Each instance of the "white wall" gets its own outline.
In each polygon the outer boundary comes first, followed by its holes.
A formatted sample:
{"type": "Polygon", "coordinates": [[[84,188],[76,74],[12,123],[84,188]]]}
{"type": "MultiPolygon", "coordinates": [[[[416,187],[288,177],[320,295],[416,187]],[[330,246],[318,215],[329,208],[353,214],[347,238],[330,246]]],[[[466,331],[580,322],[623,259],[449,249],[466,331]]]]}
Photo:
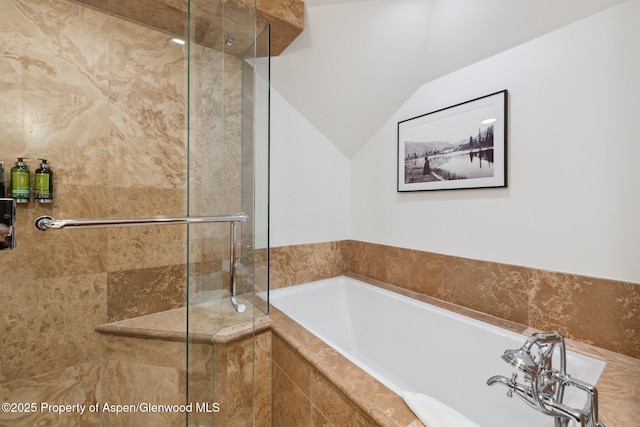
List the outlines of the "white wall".
{"type": "Polygon", "coordinates": [[[350,162],[343,154],[272,88],[271,92],[270,217],[270,246],[281,246],[349,239],[350,221],[350,162]]]}
{"type": "Polygon", "coordinates": [[[640,45],[640,1],[632,0],[424,85],[388,120],[352,161],[351,239],[366,241],[478,259],[640,283],[640,45]],[[503,89],[509,90],[509,188],[408,193],[396,193],[397,122],[503,89]]]}

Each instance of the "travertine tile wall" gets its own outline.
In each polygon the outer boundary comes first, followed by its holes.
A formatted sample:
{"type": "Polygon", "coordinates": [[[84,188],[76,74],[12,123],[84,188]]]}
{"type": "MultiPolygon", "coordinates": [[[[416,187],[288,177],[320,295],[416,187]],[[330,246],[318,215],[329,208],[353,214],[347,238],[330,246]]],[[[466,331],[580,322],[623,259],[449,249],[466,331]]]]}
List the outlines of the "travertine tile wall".
{"type": "Polygon", "coordinates": [[[610,350],[635,357],[640,357],[640,284],[629,283],[476,260],[358,241],[342,241],[271,248],[270,275],[272,289],[334,276],[348,272],[388,283],[538,329],[559,331],[569,337],[610,350]]]}
{"type": "Polygon", "coordinates": [[[269,249],[269,289],[275,289],[341,275],[349,271],[349,241],[330,242],[274,247],[269,249]]]}
{"type": "Polygon", "coordinates": [[[38,232],[32,224],[39,215],[67,218],[131,217],[186,214],[186,122],[187,58],[184,49],[169,45],[164,34],[64,0],[13,0],[4,2],[0,22],[3,51],[0,77],[1,157],[9,163],[19,156],[30,157],[32,176],[39,157],[47,158],[54,168],[54,203],[47,205],[32,203],[17,206],[17,249],[2,253],[0,292],[4,294],[0,306],[4,343],[0,359],[17,363],[1,363],[0,379],[2,383],[81,363],[97,356],[97,340],[91,330],[98,323],[175,307],[184,303],[186,231],[181,227],[135,228],[38,232]],[[22,367],[29,359],[37,368],[22,367]]]}
{"type": "MultiPolygon", "coordinates": [[[[185,226],[51,231],[45,233],[35,230],[33,222],[41,214],[62,218],[138,217],[159,215],[182,216],[187,213],[187,57],[186,48],[171,44],[169,35],[67,0],[5,0],[0,15],[0,158],[10,165],[19,156],[29,157],[32,176],[39,157],[48,159],[54,170],[55,203],[19,205],[17,211],[17,249],[0,253],[0,395],[6,402],[21,397],[43,403],[45,396],[58,396],[61,402],[94,402],[98,381],[99,339],[93,328],[102,323],[184,306],[185,297],[187,240],[185,226]]],[[[241,60],[201,46],[193,46],[192,101],[191,142],[193,195],[190,199],[192,215],[216,205],[214,214],[239,211],[240,118],[241,60]],[[216,148],[206,155],[203,145],[216,148]]],[[[221,251],[228,260],[228,226],[192,229],[190,268],[195,290],[221,286],[222,269],[221,251]]],[[[32,425],[34,420],[22,419],[15,424],[32,425]]],[[[0,413],[1,424],[11,416],[0,413]]]]}

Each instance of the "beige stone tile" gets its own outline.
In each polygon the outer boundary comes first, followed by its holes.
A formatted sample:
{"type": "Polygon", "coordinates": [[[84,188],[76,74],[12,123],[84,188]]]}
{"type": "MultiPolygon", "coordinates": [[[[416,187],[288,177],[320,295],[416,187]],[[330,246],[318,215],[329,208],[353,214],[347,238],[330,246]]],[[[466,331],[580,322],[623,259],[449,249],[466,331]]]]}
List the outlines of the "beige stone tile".
{"type": "Polygon", "coordinates": [[[313,368],[306,363],[287,343],[275,334],[272,338],[272,352],[274,363],[280,367],[283,371],[296,385],[305,395],[310,396],[312,386],[311,381],[313,368]]]}
{"type": "Polygon", "coordinates": [[[0,87],[2,98],[0,102],[0,122],[5,130],[0,146],[4,162],[15,162],[17,157],[27,157],[33,173],[39,163],[38,158],[46,158],[54,171],[54,194],[68,186],[95,186],[105,183],[108,167],[106,162],[109,137],[109,105],[106,99],[94,98],[67,93],[59,93],[52,87],[33,87],[10,83],[0,87]]]}
{"type": "MultiPolygon", "coordinates": [[[[215,385],[215,378],[211,375],[211,371],[207,372],[192,372],[190,371],[188,375],[188,392],[189,400],[193,405],[207,403],[209,404],[209,411],[215,411],[213,404],[215,400],[213,393],[215,385]]],[[[205,411],[199,411],[188,414],[188,425],[198,427],[204,426],[209,427],[213,427],[214,423],[214,418],[218,419],[218,413],[205,411]]],[[[187,391],[186,379],[181,381],[185,385],[181,385],[180,393],[184,395],[183,390],[187,391]]]]}
{"type": "MultiPolygon", "coordinates": [[[[186,376],[182,375],[180,393],[183,394],[183,390],[188,393],[189,401],[194,404],[208,402],[211,406],[215,401],[214,392],[216,380],[221,380],[211,375],[215,368],[214,353],[214,347],[210,345],[195,344],[189,343],[189,353],[188,372],[186,376]],[[188,378],[188,387],[187,384],[187,376],[188,378]]],[[[218,419],[218,414],[209,412],[202,411],[189,414],[189,426],[214,426],[214,418],[218,419]]]]}
{"type": "Polygon", "coordinates": [[[191,37],[196,40],[201,44],[218,50],[222,50],[222,46],[223,17],[224,11],[222,2],[212,2],[208,0],[191,0],[192,25],[191,26],[191,37]]]}
{"type": "MultiPolygon", "coordinates": [[[[203,118],[195,117],[191,122],[189,146],[189,191],[194,197],[190,197],[190,212],[194,215],[219,215],[232,213],[239,210],[239,205],[234,205],[232,199],[223,184],[231,183],[236,189],[240,186],[238,180],[229,176],[228,167],[220,164],[221,159],[225,158],[225,151],[223,143],[224,136],[223,131],[222,119],[218,117],[203,118]]],[[[238,156],[232,158],[232,164],[237,168],[238,156]]]]}
{"type": "MultiPolygon", "coordinates": [[[[201,295],[206,295],[206,291],[222,290],[229,281],[229,274],[223,271],[223,260],[210,261],[199,263],[192,263],[188,265],[189,278],[188,282],[189,288],[189,298],[190,304],[199,299],[201,295]]],[[[190,261],[194,259],[196,255],[191,255],[192,251],[189,256],[190,261]]]]}
{"type": "MultiPolygon", "coordinates": [[[[204,344],[218,343],[225,344],[243,338],[254,331],[263,331],[267,329],[269,318],[263,316],[258,319],[253,311],[248,310],[241,314],[236,312],[227,298],[189,307],[189,343],[204,344]]],[[[113,335],[157,339],[183,342],[187,339],[185,334],[187,309],[181,307],[178,308],[106,324],[100,325],[96,328],[100,333],[113,335]]],[[[221,346],[220,349],[226,350],[226,346],[221,346]]],[[[224,364],[218,366],[226,366],[226,360],[224,364]]]]}
{"type": "Polygon", "coordinates": [[[275,362],[272,368],[273,381],[272,398],[272,427],[304,426],[312,425],[310,417],[312,409],[312,405],[308,398],[300,389],[282,370],[275,362]]]}
{"type": "Polygon", "coordinates": [[[255,357],[256,363],[262,363],[271,360],[271,353],[272,341],[271,332],[268,330],[264,332],[258,333],[254,336],[254,347],[255,357]]]}
{"type": "Polygon", "coordinates": [[[385,282],[389,282],[388,256],[389,246],[357,241],[350,241],[350,272],[368,277],[385,282]]]}
{"type": "Polygon", "coordinates": [[[231,405],[227,404],[229,393],[228,368],[229,358],[228,358],[227,344],[214,345],[214,378],[213,396],[214,400],[220,404],[220,411],[215,414],[214,420],[216,425],[219,424],[226,427],[228,419],[231,415],[230,408],[231,405]]]}
{"type": "Polygon", "coordinates": [[[231,373],[248,369],[252,369],[254,362],[254,337],[252,335],[247,338],[231,342],[227,345],[228,357],[228,373],[231,373]]]}
{"type": "Polygon", "coordinates": [[[275,2],[267,0],[257,0],[257,16],[271,24],[272,31],[271,42],[271,55],[277,56],[301,33],[304,28],[304,2],[300,0],[288,0],[285,2],[275,2]]]}
{"type": "Polygon", "coordinates": [[[118,336],[113,336],[101,335],[100,338],[103,360],[111,360],[132,363],[142,363],[146,365],[152,365],[180,369],[184,369],[186,361],[186,342],[181,342],[134,338],[118,336]]]}
{"type": "Polygon", "coordinates": [[[199,344],[189,343],[189,359],[188,364],[189,372],[209,374],[215,369],[214,364],[215,350],[213,345],[209,344],[199,344]]]}
{"type": "MultiPolygon", "coordinates": [[[[18,156],[23,157],[27,157],[28,147],[24,139],[25,119],[26,114],[24,90],[22,85],[12,81],[0,83],[0,92],[2,95],[0,98],[0,125],[3,130],[3,137],[0,141],[0,147],[2,153],[6,168],[10,169],[18,156]]],[[[0,54],[0,75],[5,75],[12,72],[7,70],[8,61],[5,60],[3,50],[0,54]]]]}
{"type": "MultiPolygon", "coordinates": [[[[599,396],[599,419],[608,426],[640,425],[640,389],[640,375],[636,374],[640,371],[640,360],[624,356],[617,353],[609,352],[603,356],[608,362],[597,385],[599,396]],[[635,376],[630,372],[636,372],[635,376]]],[[[603,353],[595,355],[602,358],[603,353]]]]}
{"type": "Polygon", "coordinates": [[[21,379],[17,381],[0,385],[0,401],[4,402],[21,403],[32,402],[37,405],[37,412],[0,412],[0,425],[16,427],[26,427],[43,425],[57,427],[77,426],[96,427],[100,426],[99,414],[85,409],[83,414],[76,413],[56,414],[42,408],[41,403],[58,404],[70,404],[91,405],[97,402],[96,392],[99,382],[100,366],[97,360],[95,360],[67,368],[47,373],[39,376],[21,379]]]}
{"type": "MultiPolygon", "coordinates": [[[[190,58],[190,111],[192,117],[203,118],[222,118],[224,113],[224,106],[222,90],[224,81],[222,72],[224,61],[227,56],[218,50],[207,47],[198,44],[192,46],[190,58]]],[[[217,5],[210,3],[209,9],[213,9],[217,5]]],[[[196,32],[201,24],[196,22],[196,32]]]]}
{"type": "Polygon", "coordinates": [[[227,391],[226,400],[219,402],[228,409],[227,426],[246,426],[252,424],[253,416],[253,399],[254,395],[251,391],[254,385],[254,371],[252,365],[244,369],[237,371],[229,371],[226,378],[227,384],[227,391]]]}
{"type": "Polygon", "coordinates": [[[186,342],[186,309],[182,308],[173,309],[138,317],[99,325],[96,327],[96,331],[102,334],[108,335],[132,337],[147,338],[156,338],[162,340],[186,342]]]}
{"type": "MultiPolygon", "coordinates": [[[[135,227],[125,227],[109,229],[107,237],[108,247],[105,256],[108,271],[133,270],[143,267],[156,267],[180,264],[186,262],[186,225],[172,225],[170,226],[135,227]]],[[[128,189],[115,192],[111,191],[107,197],[108,208],[107,217],[112,218],[134,218],[160,216],[182,216],[186,214],[186,201],[184,192],[180,190],[163,190],[128,189]]]]}
{"type": "MultiPolygon", "coordinates": [[[[213,271],[220,271],[222,267],[222,261],[226,259],[226,272],[228,272],[228,265],[230,254],[230,237],[229,239],[230,228],[229,224],[223,223],[215,224],[197,224],[189,226],[189,258],[190,262],[199,263],[203,263],[200,269],[203,274],[213,271]]],[[[240,246],[238,242],[236,245],[237,257],[241,254],[239,250],[240,246]]],[[[241,232],[240,228],[236,230],[237,235],[241,232]]]]}
{"type": "Polygon", "coordinates": [[[113,17],[110,21],[109,57],[110,99],[115,102],[135,106],[149,114],[161,112],[186,114],[187,84],[187,55],[185,47],[170,43],[174,36],[161,32],[121,19],[113,17]]]}
{"type": "Polygon", "coordinates": [[[270,359],[264,361],[256,362],[255,366],[254,389],[254,425],[257,427],[267,427],[271,426],[271,392],[272,364],[270,359]]]}
{"type": "Polygon", "coordinates": [[[342,275],[348,271],[348,242],[344,241],[332,242],[270,248],[270,287],[273,289],[342,275]]]}
{"type": "Polygon", "coordinates": [[[27,86],[38,87],[60,94],[73,94],[96,98],[106,98],[108,92],[109,84],[106,76],[109,62],[107,54],[108,42],[108,16],[92,9],[81,7],[71,2],[56,0],[3,1],[3,12],[0,18],[0,27],[4,30],[0,36],[5,66],[13,72],[0,76],[0,81],[6,80],[18,81],[27,86]]]}
{"type": "MultiPolygon", "coordinates": [[[[152,404],[162,404],[175,405],[184,404],[184,396],[179,393],[180,377],[178,369],[136,363],[130,363],[111,360],[104,360],[103,364],[101,386],[99,396],[99,401],[115,405],[134,405],[140,402],[148,402],[152,404]]],[[[113,426],[150,425],[177,425],[178,420],[184,420],[185,414],[166,412],[131,413],[101,412],[102,421],[108,425],[113,426]]]]}
{"type": "Polygon", "coordinates": [[[312,405],[311,412],[312,410],[311,417],[310,426],[325,427],[332,427],[334,426],[316,406],[312,405]]]}
{"type": "Polygon", "coordinates": [[[640,286],[635,284],[553,272],[537,271],[535,277],[535,285],[532,291],[530,313],[530,326],[540,329],[557,331],[567,336],[633,357],[640,357],[640,286]]]}
{"type": "Polygon", "coordinates": [[[531,286],[531,270],[521,267],[449,256],[444,256],[444,299],[451,302],[508,320],[526,325],[528,321],[528,297],[531,286]]]}
{"type": "Polygon", "coordinates": [[[187,148],[186,139],[187,129],[186,118],[186,109],[182,111],[163,110],[155,106],[141,107],[120,102],[111,102],[111,130],[109,150],[108,186],[112,188],[143,188],[147,190],[154,189],[186,189],[187,148]]]}
{"type": "Polygon", "coordinates": [[[184,286],[186,274],[184,265],[178,265],[112,272],[108,273],[108,288],[107,293],[108,315],[108,321],[113,321],[136,317],[184,306],[186,299],[184,286]]]}
{"type": "MultiPolygon", "coordinates": [[[[160,0],[128,2],[107,0],[108,10],[111,12],[136,22],[166,31],[172,34],[183,35],[186,33],[187,17],[187,0],[160,0]]],[[[96,0],[88,0],[95,4],[96,0]]]]}
{"type": "Polygon", "coordinates": [[[318,371],[313,371],[312,383],[310,399],[318,409],[333,425],[340,426],[368,426],[375,427],[377,424],[356,407],[347,397],[322,375],[318,371]]]}
{"type": "Polygon", "coordinates": [[[400,287],[434,297],[441,298],[443,294],[443,256],[438,254],[402,248],[393,247],[389,247],[387,252],[388,258],[388,283],[396,285],[400,287]]]}
{"type": "Polygon", "coordinates": [[[0,315],[0,329],[3,339],[0,348],[0,383],[8,382],[83,363],[96,358],[98,353],[98,338],[93,329],[96,325],[104,322],[106,318],[106,274],[94,274],[63,277],[13,283],[0,285],[0,299],[2,306],[2,315],[0,315]]]}

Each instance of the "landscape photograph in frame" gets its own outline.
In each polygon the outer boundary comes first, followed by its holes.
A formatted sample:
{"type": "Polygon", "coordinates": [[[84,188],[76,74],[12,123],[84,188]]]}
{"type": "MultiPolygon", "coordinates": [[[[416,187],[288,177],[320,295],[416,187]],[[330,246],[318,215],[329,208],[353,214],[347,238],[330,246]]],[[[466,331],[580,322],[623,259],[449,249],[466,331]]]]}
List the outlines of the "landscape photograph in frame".
{"type": "Polygon", "coordinates": [[[508,92],[505,90],[398,122],[398,192],[507,187],[507,143],[506,139],[507,121],[507,98],[508,92]]]}

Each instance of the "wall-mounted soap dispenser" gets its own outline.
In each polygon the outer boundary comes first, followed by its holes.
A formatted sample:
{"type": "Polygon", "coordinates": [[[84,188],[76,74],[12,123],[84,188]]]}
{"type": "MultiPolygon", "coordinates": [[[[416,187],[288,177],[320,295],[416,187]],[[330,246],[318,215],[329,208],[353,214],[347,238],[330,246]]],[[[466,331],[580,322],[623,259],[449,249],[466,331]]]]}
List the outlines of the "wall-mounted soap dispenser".
{"type": "Polygon", "coordinates": [[[39,168],[35,171],[34,180],[34,201],[41,203],[51,203],[53,199],[53,173],[51,165],[47,164],[47,159],[40,159],[42,162],[39,168]]]}
{"type": "Polygon", "coordinates": [[[14,199],[6,198],[0,198],[0,250],[6,250],[16,248],[15,230],[16,210],[16,203],[14,199]]]}
{"type": "Polygon", "coordinates": [[[25,158],[19,158],[15,166],[11,169],[10,184],[10,197],[15,199],[16,203],[28,203],[30,198],[30,175],[28,165],[24,161],[25,158]]]}

